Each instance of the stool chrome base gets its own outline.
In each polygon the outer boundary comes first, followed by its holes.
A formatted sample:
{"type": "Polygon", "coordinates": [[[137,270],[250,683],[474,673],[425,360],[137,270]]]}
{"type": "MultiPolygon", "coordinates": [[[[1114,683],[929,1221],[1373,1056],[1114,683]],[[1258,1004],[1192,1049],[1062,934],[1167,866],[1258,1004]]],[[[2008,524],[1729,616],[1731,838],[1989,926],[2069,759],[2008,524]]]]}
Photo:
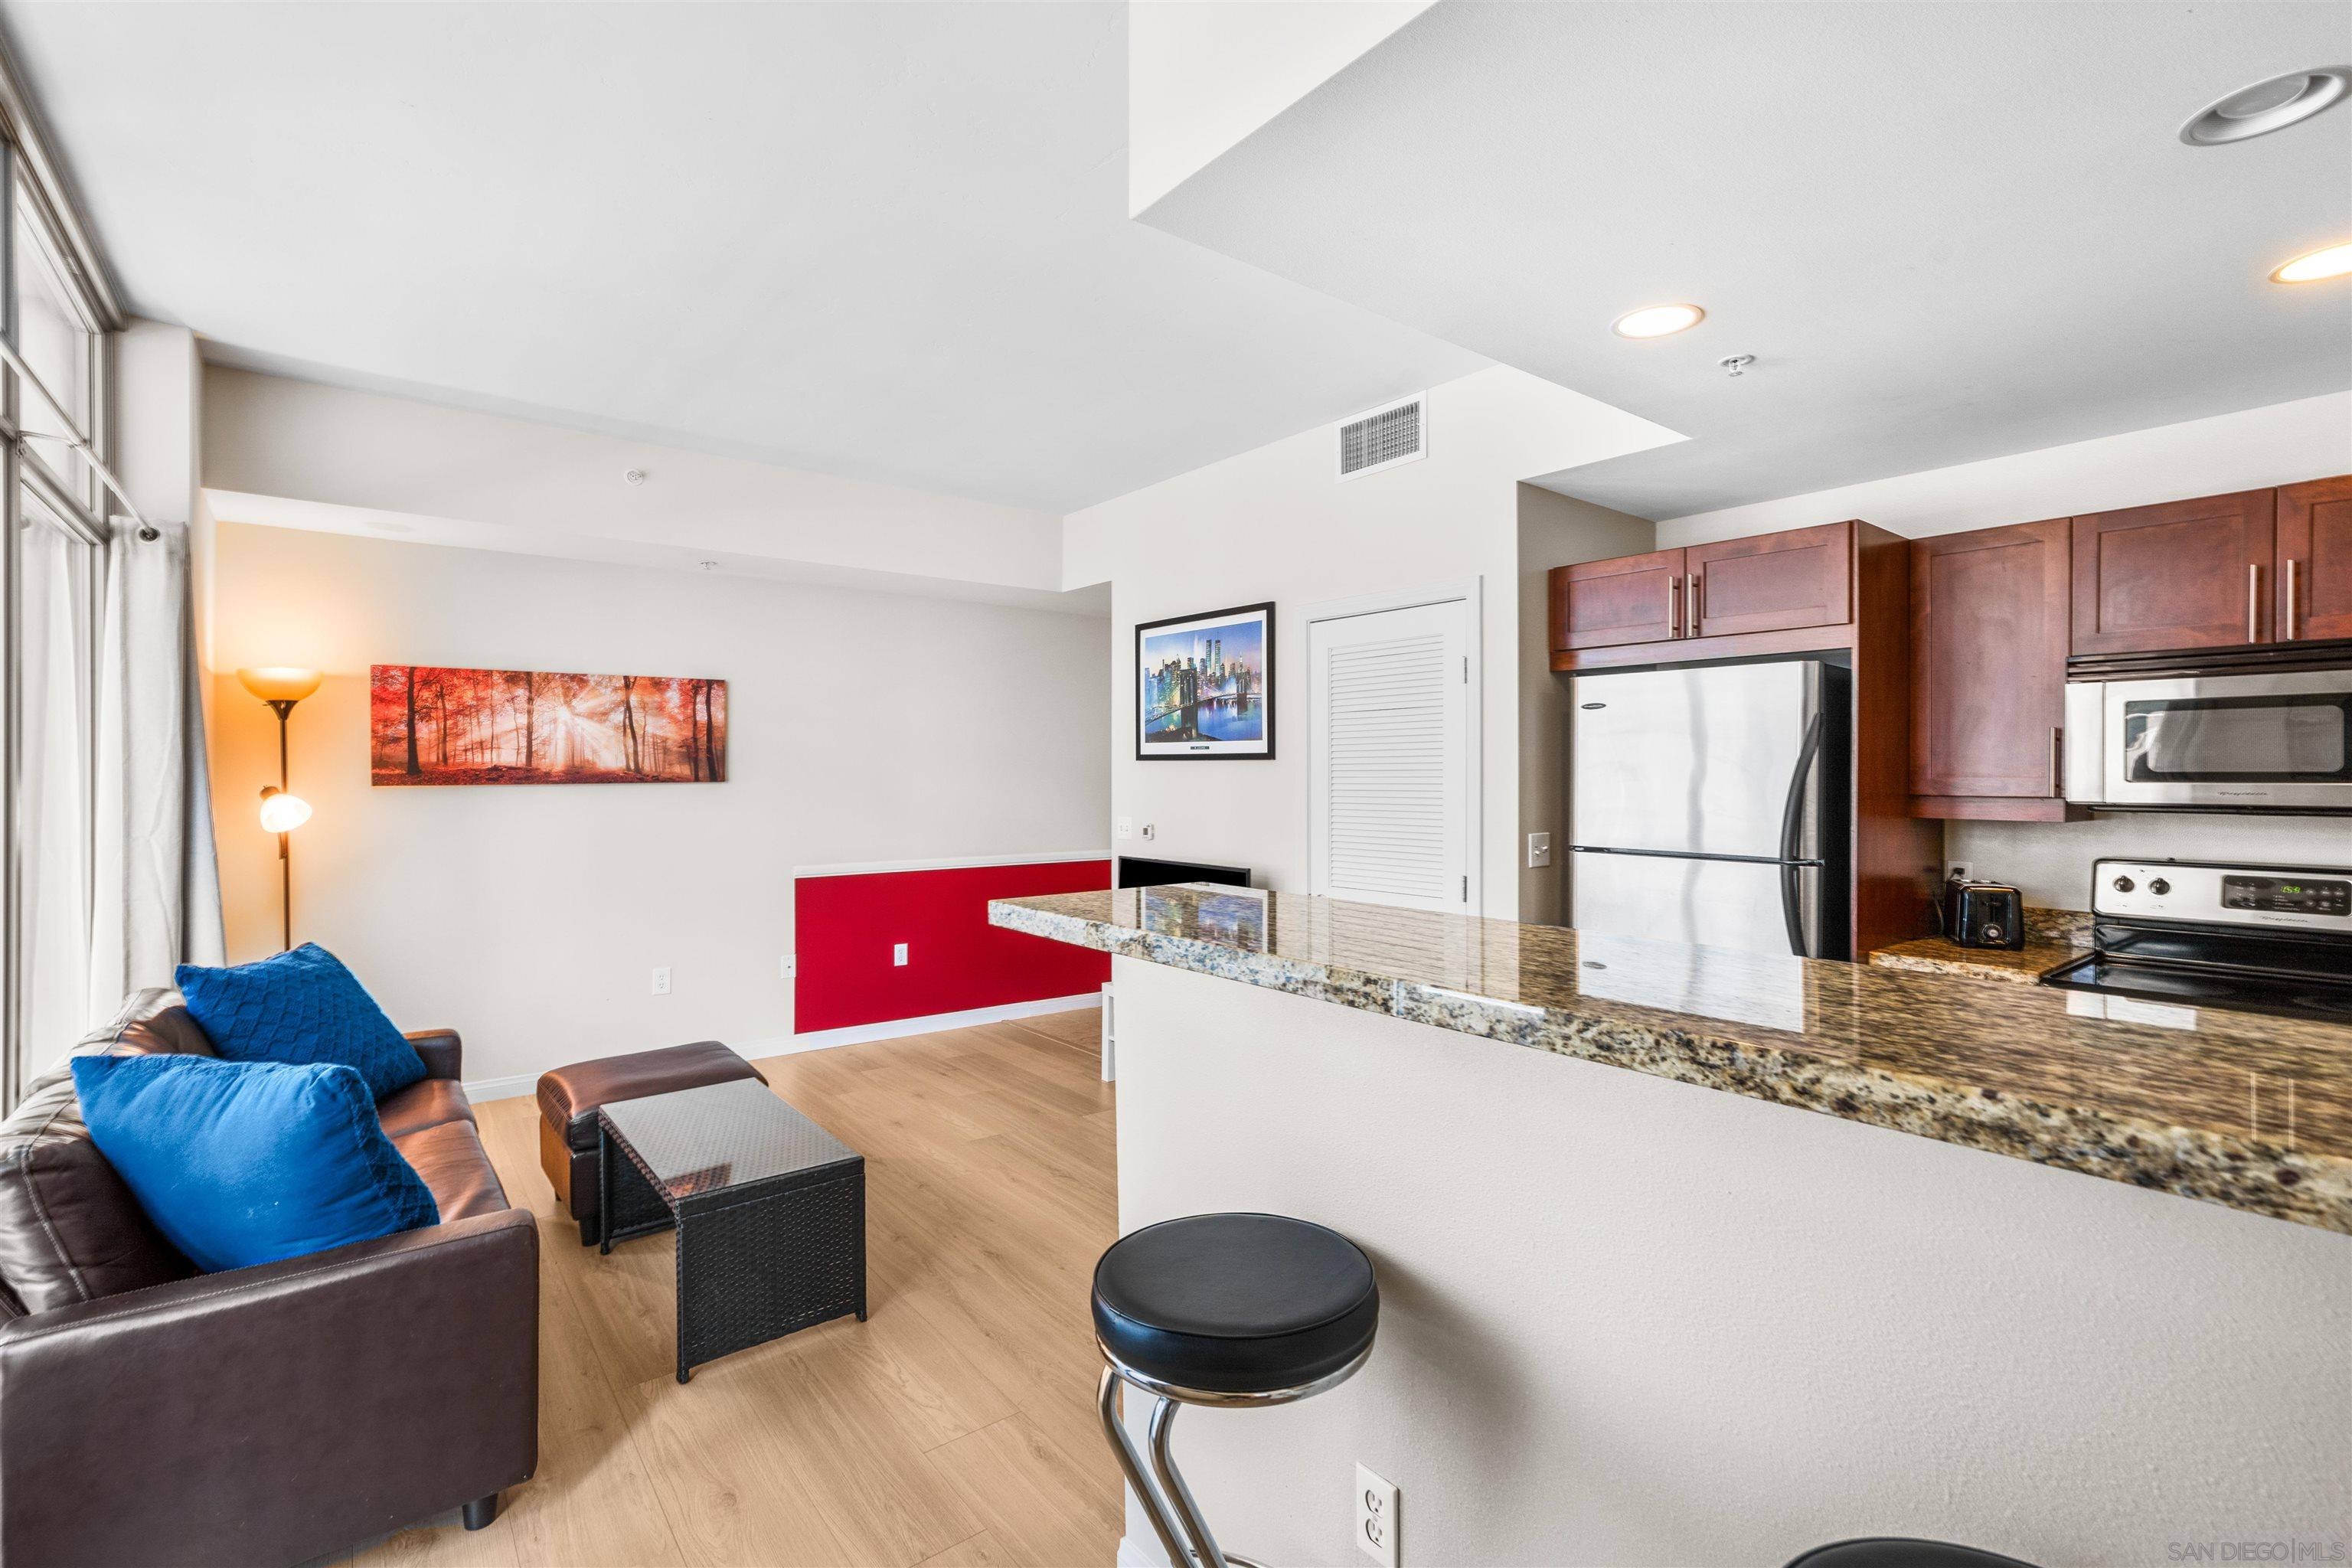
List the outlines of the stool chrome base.
{"type": "Polygon", "coordinates": [[[1158,1381],[1118,1360],[1097,1342],[1106,1363],[1098,1384],[1098,1410],[1105,1434],[1129,1482],[1174,1568],[1264,1568],[1253,1559],[1221,1551],[1173,1458],[1171,1447],[1173,1418],[1182,1404],[1221,1407],[1247,1407],[1286,1404],[1326,1391],[1352,1376],[1370,1357],[1370,1346],[1345,1366],[1309,1384],[1277,1391],[1241,1394],[1191,1389],[1158,1381]],[[1120,1416],[1118,1391],[1123,1383],[1157,1397],[1148,1423],[1150,1469],[1158,1483],[1145,1474],[1144,1460],[1120,1416]]]}

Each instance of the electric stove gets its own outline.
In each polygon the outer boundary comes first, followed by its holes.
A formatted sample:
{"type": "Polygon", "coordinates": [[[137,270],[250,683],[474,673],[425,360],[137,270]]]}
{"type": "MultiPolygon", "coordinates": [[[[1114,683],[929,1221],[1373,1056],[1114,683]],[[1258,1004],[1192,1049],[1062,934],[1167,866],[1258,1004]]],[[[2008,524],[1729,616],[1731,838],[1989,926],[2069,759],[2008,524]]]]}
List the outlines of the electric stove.
{"type": "Polygon", "coordinates": [[[2094,952],[2043,979],[2053,986],[2191,1007],[2210,1007],[2352,1024],[2352,869],[2160,860],[2102,859],[2093,868],[2094,952]]]}

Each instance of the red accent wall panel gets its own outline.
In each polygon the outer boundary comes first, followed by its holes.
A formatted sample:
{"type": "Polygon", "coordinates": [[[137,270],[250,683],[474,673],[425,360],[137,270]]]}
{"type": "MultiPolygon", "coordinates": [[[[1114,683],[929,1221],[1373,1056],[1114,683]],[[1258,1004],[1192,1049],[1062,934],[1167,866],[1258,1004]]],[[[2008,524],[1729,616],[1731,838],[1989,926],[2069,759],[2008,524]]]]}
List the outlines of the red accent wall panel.
{"type": "Polygon", "coordinates": [[[796,954],[795,1031],[805,1033],[1092,992],[1109,979],[1109,955],[993,927],[986,920],[990,899],[1108,889],[1111,864],[1108,858],[799,878],[795,882],[796,954]],[[908,964],[893,965],[893,947],[902,942],[909,947],[908,964]]]}

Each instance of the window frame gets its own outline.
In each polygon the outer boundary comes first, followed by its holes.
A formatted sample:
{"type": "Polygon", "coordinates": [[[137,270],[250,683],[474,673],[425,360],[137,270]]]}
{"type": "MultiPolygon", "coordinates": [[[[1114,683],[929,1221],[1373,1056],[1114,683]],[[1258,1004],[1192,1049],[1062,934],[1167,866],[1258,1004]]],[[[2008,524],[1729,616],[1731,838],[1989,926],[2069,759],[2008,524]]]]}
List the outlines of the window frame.
{"type": "MultiPolygon", "coordinates": [[[[29,751],[22,731],[25,621],[19,595],[26,583],[23,558],[26,490],[37,495],[69,535],[100,553],[90,573],[86,623],[92,670],[100,649],[109,497],[89,464],[70,458],[54,465],[37,448],[64,443],[24,429],[25,398],[38,398],[13,370],[0,364],[0,1110],[14,1109],[32,1073],[26,1028],[25,868],[22,779],[29,751]]],[[[88,396],[78,437],[109,467],[115,461],[113,356],[124,319],[114,289],[10,61],[0,52],[0,193],[9,221],[0,231],[0,328],[16,347],[16,284],[20,266],[39,265],[86,332],[88,396]],[[42,255],[30,258],[16,254],[18,212],[42,255]]],[[[95,784],[96,681],[92,681],[80,729],[93,754],[84,759],[83,777],[95,784]]],[[[83,870],[95,894],[95,838],[85,847],[83,870]]]]}
{"type": "MultiPolygon", "coordinates": [[[[5,268],[0,270],[0,287],[5,287],[7,342],[23,353],[17,317],[18,280],[29,266],[37,268],[73,317],[83,338],[82,380],[89,393],[79,424],[71,410],[64,421],[71,434],[86,443],[104,461],[111,462],[109,331],[103,324],[96,300],[79,288],[62,240],[38,202],[12,178],[6,182],[9,225],[5,268]],[[21,213],[40,253],[30,257],[17,255],[15,219],[21,213]]],[[[43,399],[21,386],[16,375],[0,367],[9,391],[6,404],[11,440],[23,442],[21,452],[49,477],[74,520],[95,528],[108,499],[94,469],[68,455],[63,463],[52,462],[43,450],[66,445],[51,435],[26,430],[26,399],[40,403],[45,416],[55,415],[43,399]]]]}

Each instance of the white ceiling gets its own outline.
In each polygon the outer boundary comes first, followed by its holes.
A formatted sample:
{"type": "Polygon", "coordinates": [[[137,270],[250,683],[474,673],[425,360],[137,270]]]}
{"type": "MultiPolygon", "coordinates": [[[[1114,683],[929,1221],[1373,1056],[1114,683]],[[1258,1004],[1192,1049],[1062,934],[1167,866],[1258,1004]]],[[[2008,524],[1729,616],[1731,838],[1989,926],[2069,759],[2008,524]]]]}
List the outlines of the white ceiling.
{"type": "Polygon", "coordinates": [[[2265,274],[2297,253],[2352,237],[2352,106],[2240,146],[2187,148],[2179,124],[2215,98],[2278,71],[2352,62],[2352,5],[2341,0],[2226,3],[1621,3],[1530,5],[1448,0],[1413,21],[1152,206],[1144,220],[1683,432],[1692,439],[1549,477],[1553,488],[1648,517],[1672,517],[2294,399],[2352,386],[2352,281],[2284,289],[2265,274]],[[1644,342],[1616,339],[1609,323],[1627,309],[1675,300],[1704,304],[1709,320],[1684,335],[1644,342]],[[1716,367],[1734,353],[1758,356],[1738,381],[1716,367]]]}
{"type": "Polygon", "coordinates": [[[5,4],[0,22],[132,310],[197,329],[215,360],[870,479],[1066,512],[1481,366],[1476,355],[1126,218],[1123,4],[510,5],[5,4]]]}

